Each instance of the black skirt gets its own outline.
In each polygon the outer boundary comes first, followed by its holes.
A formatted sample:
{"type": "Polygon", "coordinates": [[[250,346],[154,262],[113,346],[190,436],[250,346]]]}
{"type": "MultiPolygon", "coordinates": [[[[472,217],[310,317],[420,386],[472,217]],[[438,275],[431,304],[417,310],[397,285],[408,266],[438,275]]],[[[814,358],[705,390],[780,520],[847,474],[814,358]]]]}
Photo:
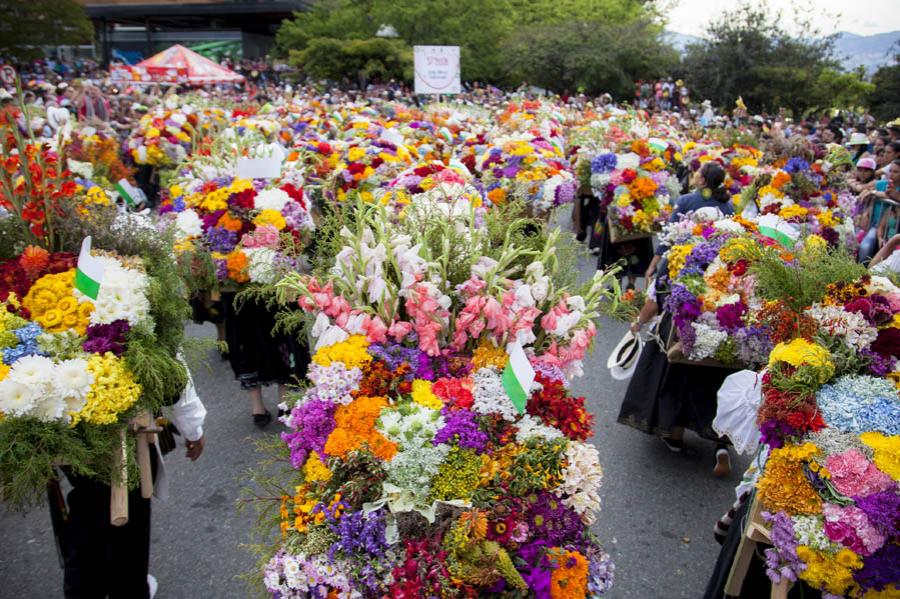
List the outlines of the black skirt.
{"type": "Polygon", "coordinates": [[[653,256],[652,238],[648,237],[616,243],[611,243],[609,227],[606,222],[606,212],[604,209],[597,221],[598,225],[602,225],[598,244],[591,247],[600,247],[600,254],[598,260],[598,270],[603,270],[617,263],[623,263],[623,275],[630,276],[643,276],[649,266],[653,256]]]}
{"type": "Polygon", "coordinates": [[[222,302],[225,318],[225,331],[230,363],[235,376],[240,381],[242,389],[253,389],[263,385],[276,384],[296,384],[304,379],[311,359],[309,349],[305,341],[283,333],[273,333],[276,311],[266,307],[264,303],[256,300],[248,300],[240,304],[240,310],[235,309],[235,293],[222,293],[222,302]]]}
{"type": "MultiPolygon", "coordinates": [[[[701,437],[712,440],[720,440],[711,426],[717,409],[717,393],[726,377],[733,373],[731,369],[670,363],[665,353],[654,340],[645,344],[621,406],[617,421],[645,433],[669,438],[674,427],[683,427],[694,431],[701,437]]],[[[665,313],[659,327],[659,337],[667,339],[671,325],[671,317],[665,313]]]]}

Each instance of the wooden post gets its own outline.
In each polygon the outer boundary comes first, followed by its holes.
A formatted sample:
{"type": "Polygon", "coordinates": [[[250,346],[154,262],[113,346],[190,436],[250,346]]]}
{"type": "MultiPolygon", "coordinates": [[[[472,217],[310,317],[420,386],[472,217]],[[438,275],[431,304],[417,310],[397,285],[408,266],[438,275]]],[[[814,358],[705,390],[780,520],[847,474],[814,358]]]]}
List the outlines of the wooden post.
{"type": "MultiPolygon", "coordinates": [[[[727,580],[724,591],[724,595],[730,597],[739,597],[745,578],[758,543],[771,544],[770,535],[761,514],[763,509],[755,494],[751,499],[751,503],[748,513],[749,517],[727,580]]],[[[791,581],[783,580],[778,583],[771,583],[770,599],[786,599],[789,590],[792,585],[791,581]]]]}
{"type": "Polygon", "coordinates": [[[110,518],[112,526],[122,526],[128,523],[128,502],[127,479],[126,434],[125,427],[119,430],[120,439],[119,446],[115,452],[113,458],[113,464],[114,472],[119,473],[120,480],[116,481],[114,475],[111,485],[110,518]]]}
{"type": "Polygon", "coordinates": [[[146,431],[153,425],[151,413],[146,411],[133,420],[137,437],[136,442],[137,461],[140,473],[140,484],[142,497],[148,499],[152,497],[153,493],[152,469],[150,460],[149,435],[154,434],[146,431]]]}

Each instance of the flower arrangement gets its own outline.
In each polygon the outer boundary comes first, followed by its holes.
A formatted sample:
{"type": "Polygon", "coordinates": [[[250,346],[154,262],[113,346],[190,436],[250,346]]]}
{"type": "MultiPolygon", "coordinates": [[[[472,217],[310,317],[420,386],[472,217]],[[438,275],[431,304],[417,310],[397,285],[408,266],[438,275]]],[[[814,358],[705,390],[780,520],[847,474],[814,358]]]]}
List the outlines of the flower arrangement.
{"type": "Polygon", "coordinates": [[[671,214],[671,198],[678,196],[678,184],[676,179],[669,174],[662,159],[653,154],[642,157],[636,153],[631,152],[624,154],[601,153],[591,160],[591,186],[602,205],[607,206],[611,238],[617,240],[647,236],[659,231],[671,214]]]}
{"type": "MultiPolygon", "coordinates": [[[[24,508],[44,500],[48,483],[57,477],[56,466],[64,464],[77,474],[116,484],[126,484],[121,467],[114,466],[114,452],[123,453],[122,439],[129,421],[138,414],[154,411],[177,399],[187,382],[186,367],[176,358],[183,339],[183,323],[188,307],[182,292],[183,284],[171,256],[171,243],[143,220],[119,213],[99,187],[65,170],[65,155],[14,136],[3,140],[11,150],[4,164],[2,192],[9,214],[4,220],[4,243],[0,245],[0,437],[0,495],[12,508],[24,508]],[[89,235],[95,248],[89,258],[103,273],[94,287],[78,283],[76,252],[89,235]]],[[[138,480],[133,448],[126,447],[127,486],[135,487],[138,480]]]]}
{"type": "Polygon", "coordinates": [[[574,201],[578,184],[559,143],[554,143],[543,137],[528,134],[498,139],[479,158],[476,166],[485,195],[495,204],[515,199],[522,201],[536,214],[542,214],[554,208],[574,201]]]}
{"type": "Polygon", "coordinates": [[[609,275],[600,275],[579,295],[560,285],[561,268],[555,255],[556,233],[541,233],[529,242],[517,235],[530,220],[503,221],[505,236],[492,240],[491,232],[509,213],[484,213],[476,224],[474,210],[448,214],[436,204],[416,201],[399,214],[383,205],[358,203],[355,230],[343,229],[340,248],[315,276],[290,274],[278,285],[283,301],[296,301],[311,320],[315,351],[308,377],[311,385],[286,407],[284,442],[292,469],[284,474],[276,524],[282,536],[263,569],[266,589],[276,597],[345,596],[486,596],[527,593],[542,597],[600,597],[611,586],[613,566],[587,528],[596,518],[602,474],[596,448],[586,441],[592,436],[592,419],[581,398],[569,394],[566,372],[574,373],[594,331],[593,319],[609,275]],[[521,342],[536,376],[521,412],[507,396],[502,375],[508,361],[506,342],[521,342]]]}
{"type": "MultiPolygon", "coordinates": [[[[762,403],[757,416],[763,439],[770,452],[757,486],[759,499],[765,509],[773,547],[766,551],[769,578],[776,582],[800,580],[830,596],[890,596],[900,589],[900,580],[896,568],[900,493],[897,458],[900,447],[900,403],[897,384],[900,352],[893,340],[900,337],[896,328],[899,290],[887,280],[867,275],[854,279],[851,259],[820,252],[817,256],[818,267],[808,263],[803,289],[813,301],[792,319],[811,323],[794,329],[792,338],[781,341],[772,351],[763,380],[762,403]],[[836,269],[844,259],[851,265],[836,269]]],[[[776,271],[760,290],[772,294],[777,288],[771,282],[781,276],[776,271]]],[[[794,292],[802,304],[805,294],[794,292]]],[[[796,268],[786,263],[782,270],[796,268]]]]}
{"type": "Polygon", "coordinates": [[[188,179],[170,186],[168,198],[160,208],[160,213],[176,232],[176,248],[193,287],[208,289],[236,288],[249,283],[271,283],[277,280],[282,272],[296,268],[300,250],[307,240],[313,224],[303,190],[292,183],[274,183],[268,180],[253,180],[228,177],[218,177],[210,181],[188,179]]]}

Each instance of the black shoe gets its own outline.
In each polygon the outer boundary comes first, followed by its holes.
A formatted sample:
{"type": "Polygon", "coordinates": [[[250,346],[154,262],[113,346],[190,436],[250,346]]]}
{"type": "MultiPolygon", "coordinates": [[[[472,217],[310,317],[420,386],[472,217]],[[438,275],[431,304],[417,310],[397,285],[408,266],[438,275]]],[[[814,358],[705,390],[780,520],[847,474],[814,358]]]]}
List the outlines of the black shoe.
{"type": "Polygon", "coordinates": [[[262,414],[253,414],[253,423],[258,427],[262,428],[266,426],[272,421],[272,414],[267,410],[262,414]]]}
{"type": "Polygon", "coordinates": [[[587,236],[586,231],[580,231],[576,236],[577,241],[581,242],[585,241],[585,240],[587,236]]]}
{"type": "Polygon", "coordinates": [[[685,446],[683,440],[676,440],[669,438],[662,437],[661,440],[666,446],[669,450],[675,453],[681,453],[685,451],[685,446]]]}

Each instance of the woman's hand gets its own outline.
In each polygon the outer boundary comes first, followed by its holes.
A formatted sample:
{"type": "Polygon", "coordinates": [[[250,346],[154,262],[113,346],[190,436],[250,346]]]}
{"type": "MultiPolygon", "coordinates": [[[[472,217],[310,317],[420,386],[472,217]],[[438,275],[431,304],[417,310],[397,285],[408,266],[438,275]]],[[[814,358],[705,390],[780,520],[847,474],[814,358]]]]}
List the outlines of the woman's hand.
{"type": "Polygon", "coordinates": [[[642,324],[638,321],[640,320],[637,320],[630,324],[629,330],[630,330],[632,334],[636,335],[640,333],[642,326],[642,324]]]}

